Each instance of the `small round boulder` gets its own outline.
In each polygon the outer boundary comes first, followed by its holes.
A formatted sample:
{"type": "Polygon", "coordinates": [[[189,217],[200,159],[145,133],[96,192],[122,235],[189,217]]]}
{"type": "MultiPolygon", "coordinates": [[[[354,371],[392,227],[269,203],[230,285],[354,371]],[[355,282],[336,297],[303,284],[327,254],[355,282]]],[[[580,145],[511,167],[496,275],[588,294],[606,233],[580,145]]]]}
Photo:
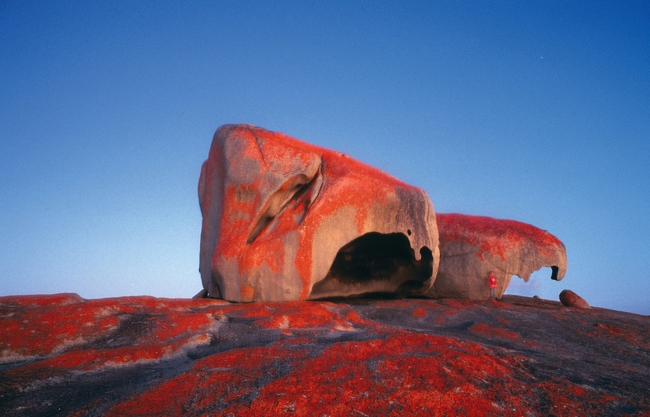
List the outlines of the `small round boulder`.
{"type": "Polygon", "coordinates": [[[560,293],[559,298],[563,305],[569,307],[586,308],[590,308],[590,305],[581,297],[574,292],[570,290],[564,290],[560,293]]]}

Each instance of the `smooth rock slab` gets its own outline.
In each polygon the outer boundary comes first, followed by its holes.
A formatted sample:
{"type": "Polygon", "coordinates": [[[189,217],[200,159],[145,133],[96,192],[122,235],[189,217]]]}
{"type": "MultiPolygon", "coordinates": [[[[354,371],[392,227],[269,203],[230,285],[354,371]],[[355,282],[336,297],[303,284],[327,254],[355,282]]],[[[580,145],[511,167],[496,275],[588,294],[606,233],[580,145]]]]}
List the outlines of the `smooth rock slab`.
{"type": "Polygon", "coordinates": [[[314,146],[282,134],[247,125],[224,125],[215,133],[209,155],[202,168],[199,183],[199,201],[203,217],[200,256],[200,270],[204,289],[209,297],[239,302],[299,300],[378,293],[422,294],[430,288],[436,275],[439,261],[437,229],[433,205],[424,191],[408,185],[377,169],[361,163],[341,153],[314,146]]]}
{"type": "Polygon", "coordinates": [[[528,224],[512,220],[493,219],[489,217],[458,214],[444,214],[438,213],[436,217],[439,231],[441,261],[435,283],[426,295],[435,298],[450,298],[484,300],[491,298],[487,279],[492,272],[497,280],[496,294],[497,298],[501,297],[508,286],[513,275],[517,275],[527,282],[532,272],[544,267],[552,268],[551,279],[560,280],[564,277],[567,267],[567,259],[565,246],[560,240],[548,232],[528,224]]]}
{"type": "Polygon", "coordinates": [[[423,300],[351,300],[339,303],[312,301],[276,303],[233,304],[212,299],[186,300],[143,297],[85,300],[71,293],[51,296],[0,297],[0,416],[106,416],[178,415],[195,416],[222,415],[251,416],[274,415],[314,416],[365,415],[381,416],[448,415],[501,416],[649,415],[650,411],[650,317],[596,308],[575,310],[556,302],[505,295],[500,301],[423,300]]]}

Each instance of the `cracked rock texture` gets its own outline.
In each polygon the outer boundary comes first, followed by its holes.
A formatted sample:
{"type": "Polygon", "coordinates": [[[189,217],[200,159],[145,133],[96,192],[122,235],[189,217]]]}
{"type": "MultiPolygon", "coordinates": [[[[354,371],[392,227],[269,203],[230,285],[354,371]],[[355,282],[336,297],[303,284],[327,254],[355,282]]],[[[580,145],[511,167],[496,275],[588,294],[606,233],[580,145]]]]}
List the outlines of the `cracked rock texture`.
{"type": "Polygon", "coordinates": [[[596,308],[587,309],[567,307],[558,302],[506,295],[500,301],[476,301],[417,299],[389,300],[374,299],[235,304],[213,299],[165,299],[142,297],[85,300],[74,294],[0,297],[0,416],[129,416],[162,415],[210,416],[219,415],[250,416],[288,415],[299,416],[386,416],[437,415],[508,416],[650,415],[650,317],[596,308]]]}

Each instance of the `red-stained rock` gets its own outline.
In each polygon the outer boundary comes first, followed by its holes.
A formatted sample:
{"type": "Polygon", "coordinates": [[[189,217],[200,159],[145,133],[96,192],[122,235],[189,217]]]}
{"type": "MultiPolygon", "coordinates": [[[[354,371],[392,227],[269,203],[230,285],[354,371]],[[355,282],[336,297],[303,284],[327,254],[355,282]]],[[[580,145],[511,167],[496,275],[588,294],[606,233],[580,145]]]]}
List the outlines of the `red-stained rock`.
{"type": "Polygon", "coordinates": [[[221,300],[199,299],[187,300],[140,297],[88,300],[68,294],[51,296],[0,297],[0,414],[4,416],[47,416],[51,415],[118,416],[166,415],[208,416],[213,415],[259,416],[264,415],[332,416],[361,415],[385,416],[448,415],[496,416],[546,415],[557,416],[592,415],[650,415],[650,317],[602,309],[567,309],[557,302],[505,295],[500,301],[435,300],[429,299],[387,300],[368,299],[339,302],[306,301],[275,303],[231,304],[221,300]]]}
{"type": "Polygon", "coordinates": [[[431,287],[438,268],[438,235],[433,206],[425,192],[402,182],[379,170],[356,161],[344,154],[314,146],[282,134],[247,125],[227,125],[219,128],[215,134],[208,158],[202,168],[199,183],[199,200],[203,218],[200,255],[200,269],[203,285],[209,296],[237,302],[298,300],[377,293],[422,294],[431,287]]]}
{"type": "Polygon", "coordinates": [[[581,297],[574,292],[570,290],[564,290],[559,294],[559,298],[563,305],[570,307],[586,308],[590,308],[590,305],[581,297]]]}
{"type": "Polygon", "coordinates": [[[564,244],[550,233],[528,224],[516,221],[495,219],[487,217],[458,214],[441,214],[436,215],[440,242],[440,266],[434,285],[425,295],[437,298],[453,298],[483,300],[490,298],[490,290],[488,280],[489,274],[493,272],[497,281],[496,296],[500,299],[514,274],[528,281],[532,272],[544,267],[552,267],[551,279],[560,280],[564,277],[567,266],[566,250],[564,244]]]}

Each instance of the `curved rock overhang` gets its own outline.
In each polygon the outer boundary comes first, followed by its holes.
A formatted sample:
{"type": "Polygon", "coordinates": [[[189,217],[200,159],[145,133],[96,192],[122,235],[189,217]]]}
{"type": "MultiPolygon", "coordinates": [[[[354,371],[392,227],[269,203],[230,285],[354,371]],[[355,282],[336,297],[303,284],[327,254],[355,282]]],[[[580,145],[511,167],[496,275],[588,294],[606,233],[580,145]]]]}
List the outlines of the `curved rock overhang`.
{"type": "Polygon", "coordinates": [[[449,214],[438,213],[436,217],[439,231],[441,260],[438,274],[434,286],[427,292],[427,296],[435,298],[488,299],[490,295],[487,279],[491,272],[495,275],[497,282],[496,295],[500,299],[514,274],[528,282],[531,273],[544,267],[551,267],[551,279],[560,280],[565,276],[567,265],[566,247],[557,237],[546,231],[522,222],[453,213],[449,214]]]}

